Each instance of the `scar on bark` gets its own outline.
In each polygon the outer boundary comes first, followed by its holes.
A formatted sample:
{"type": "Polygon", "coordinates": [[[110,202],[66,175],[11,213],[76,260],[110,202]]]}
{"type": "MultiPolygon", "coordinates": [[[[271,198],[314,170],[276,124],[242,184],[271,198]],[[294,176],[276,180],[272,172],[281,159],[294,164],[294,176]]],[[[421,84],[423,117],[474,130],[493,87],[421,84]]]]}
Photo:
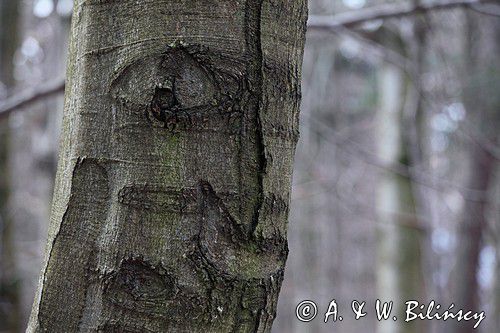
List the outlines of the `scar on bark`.
{"type": "Polygon", "coordinates": [[[64,329],[76,332],[85,304],[87,280],[86,273],[94,258],[94,251],[96,247],[96,242],[102,223],[106,218],[110,193],[108,183],[108,175],[106,167],[93,158],[79,158],[75,164],[72,177],[72,195],[69,200],[67,209],[63,216],[59,230],[54,239],[44,276],[45,282],[40,301],[40,310],[39,319],[41,332],[50,327],[57,331],[58,325],[65,325],[64,329]],[[81,245],[76,247],[67,240],[74,236],[81,245]],[[58,276],[64,276],[65,286],[58,285],[58,276]],[[48,311],[56,304],[65,304],[65,306],[55,307],[53,311],[48,311]],[[64,323],[61,318],[69,318],[64,323]],[[88,213],[92,211],[92,216],[88,213]]]}
{"type": "Polygon", "coordinates": [[[125,260],[121,263],[118,271],[110,276],[104,294],[112,303],[128,308],[133,308],[146,311],[150,307],[162,304],[172,298],[176,291],[176,284],[174,279],[161,267],[154,267],[142,259],[138,258],[131,258],[125,260]]]}
{"type": "Polygon", "coordinates": [[[123,259],[117,270],[107,274],[101,278],[104,286],[103,297],[106,306],[117,307],[136,314],[138,323],[142,322],[139,317],[144,316],[154,318],[161,322],[167,318],[172,322],[181,321],[191,317],[194,312],[202,317],[206,314],[206,296],[201,294],[196,290],[182,284],[174,270],[160,264],[154,265],[141,256],[123,259]]]}
{"type": "Polygon", "coordinates": [[[163,53],[138,59],[121,69],[111,82],[110,89],[111,96],[129,108],[141,109],[149,123],[156,127],[162,127],[172,130],[193,130],[202,129],[210,119],[224,119],[232,124],[241,116],[240,106],[243,89],[243,62],[200,45],[189,45],[185,43],[174,43],[167,46],[163,53]],[[136,89],[132,90],[130,82],[142,82],[139,86],[135,84],[136,89]]]}
{"type": "MultiPolygon", "coordinates": [[[[163,184],[150,184],[140,183],[138,184],[128,184],[122,187],[118,192],[118,202],[121,204],[137,210],[146,210],[168,212],[176,213],[186,215],[193,215],[198,213],[197,187],[183,187],[167,186],[163,184]]],[[[237,194],[231,191],[217,193],[223,200],[230,201],[235,201],[237,198],[237,194]]]]}
{"type": "Polygon", "coordinates": [[[196,249],[192,254],[193,259],[201,265],[219,275],[231,279],[244,279],[267,278],[280,270],[288,252],[286,240],[278,235],[274,238],[263,239],[255,236],[249,228],[232,216],[221,198],[214,190],[209,182],[201,180],[198,187],[198,204],[200,224],[200,231],[195,241],[196,249]]]}
{"type": "Polygon", "coordinates": [[[160,71],[166,74],[166,80],[156,85],[154,93],[147,114],[164,124],[164,128],[176,129],[179,125],[185,129],[193,128],[194,123],[199,123],[214,110],[220,113],[224,112],[231,113],[240,109],[238,104],[241,91],[240,78],[225,71],[214,67],[211,63],[211,59],[207,48],[200,45],[188,45],[184,43],[174,43],[167,47],[160,65],[160,71]]]}

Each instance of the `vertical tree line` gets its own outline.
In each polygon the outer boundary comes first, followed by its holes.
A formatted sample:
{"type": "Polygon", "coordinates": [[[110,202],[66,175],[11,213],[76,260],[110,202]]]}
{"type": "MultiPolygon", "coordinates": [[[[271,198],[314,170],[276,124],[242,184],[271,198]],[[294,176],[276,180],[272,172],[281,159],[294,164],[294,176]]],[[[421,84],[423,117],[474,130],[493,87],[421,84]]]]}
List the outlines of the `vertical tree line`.
{"type": "MultiPolygon", "coordinates": [[[[9,152],[9,128],[8,124],[4,122],[0,122],[0,318],[5,318],[0,321],[0,331],[9,331],[16,332],[21,329],[21,313],[19,297],[19,289],[17,272],[15,268],[16,264],[13,241],[13,223],[8,208],[10,191],[9,152]]],[[[17,36],[18,32],[19,1],[2,1],[0,4],[0,95],[7,96],[14,84],[13,65],[13,58],[18,42],[17,36]]]]}

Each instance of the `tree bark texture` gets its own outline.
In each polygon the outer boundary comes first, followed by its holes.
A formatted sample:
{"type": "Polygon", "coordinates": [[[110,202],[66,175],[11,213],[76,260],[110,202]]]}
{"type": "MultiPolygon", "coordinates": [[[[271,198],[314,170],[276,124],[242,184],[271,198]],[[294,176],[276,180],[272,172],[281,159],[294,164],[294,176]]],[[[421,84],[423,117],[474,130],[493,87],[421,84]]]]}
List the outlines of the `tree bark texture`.
{"type": "Polygon", "coordinates": [[[286,230],[293,156],[298,135],[301,66],[307,11],[304,0],[190,1],[122,1],[78,0],[74,10],[60,156],[44,267],[27,332],[269,332],[273,320],[287,253],[286,230]]]}

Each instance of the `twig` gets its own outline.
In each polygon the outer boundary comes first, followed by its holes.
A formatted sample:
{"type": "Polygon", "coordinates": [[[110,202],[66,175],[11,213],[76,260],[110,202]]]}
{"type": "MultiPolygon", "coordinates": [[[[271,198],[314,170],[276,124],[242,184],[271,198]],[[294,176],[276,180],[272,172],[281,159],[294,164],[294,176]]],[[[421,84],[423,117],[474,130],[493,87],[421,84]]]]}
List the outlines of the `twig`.
{"type": "Polygon", "coordinates": [[[470,7],[477,11],[486,2],[478,0],[445,0],[432,3],[416,5],[412,3],[393,4],[393,3],[374,6],[360,10],[339,14],[334,16],[328,15],[310,15],[308,21],[308,28],[316,30],[334,30],[343,27],[351,27],[358,24],[379,19],[398,18],[420,13],[425,13],[429,11],[437,10],[450,9],[456,7],[470,7]]]}
{"type": "Polygon", "coordinates": [[[379,158],[377,155],[368,151],[358,143],[348,138],[340,138],[335,132],[327,136],[321,131],[332,131],[332,127],[325,123],[312,118],[309,121],[313,121],[318,134],[327,142],[334,144],[347,154],[355,157],[370,165],[409,179],[416,183],[435,190],[441,191],[445,189],[452,188],[460,192],[464,200],[479,202],[486,202],[488,195],[485,191],[472,189],[457,185],[452,181],[440,178],[430,175],[426,172],[418,171],[399,162],[392,163],[388,163],[379,158]]]}
{"type": "Polygon", "coordinates": [[[500,161],[500,148],[496,145],[494,139],[493,141],[488,138],[482,134],[478,131],[473,129],[473,127],[465,121],[459,126],[459,133],[461,132],[464,137],[465,137],[485,152],[491,155],[496,160],[500,161]]]}
{"type": "Polygon", "coordinates": [[[491,3],[492,4],[490,4],[484,3],[486,4],[474,5],[470,5],[470,9],[477,12],[478,13],[491,16],[500,17],[500,5],[491,3]]]}
{"type": "Polygon", "coordinates": [[[0,103],[0,120],[8,116],[9,114],[17,109],[27,105],[31,103],[49,96],[54,94],[58,94],[64,92],[65,84],[65,78],[60,78],[54,80],[39,84],[38,85],[24,90],[20,93],[8,98],[0,103]]]}
{"type": "Polygon", "coordinates": [[[359,42],[366,52],[370,52],[388,62],[398,67],[404,71],[415,83],[417,85],[416,77],[417,77],[414,66],[406,57],[399,53],[375,41],[365,37],[357,32],[351,30],[344,27],[340,27],[335,31],[341,36],[347,36],[359,42]]]}

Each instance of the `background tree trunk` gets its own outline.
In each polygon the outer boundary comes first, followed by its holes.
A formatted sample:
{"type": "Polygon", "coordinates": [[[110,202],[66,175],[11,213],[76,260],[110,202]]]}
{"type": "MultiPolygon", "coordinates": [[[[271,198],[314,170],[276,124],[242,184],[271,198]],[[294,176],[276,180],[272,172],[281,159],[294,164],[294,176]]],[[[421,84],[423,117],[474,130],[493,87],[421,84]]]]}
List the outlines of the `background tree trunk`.
{"type": "MultiPolygon", "coordinates": [[[[20,319],[21,315],[19,295],[19,279],[17,275],[15,254],[13,242],[13,223],[8,208],[11,188],[10,175],[8,171],[10,135],[9,126],[7,122],[0,122],[0,319],[0,332],[18,332],[20,328],[20,319]]],[[[18,1],[1,1],[0,6],[0,99],[5,98],[11,91],[14,84],[13,66],[13,58],[18,42],[18,24],[19,10],[18,1]]]]}
{"type": "Polygon", "coordinates": [[[75,1],[61,148],[45,263],[27,332],[145,332],[229,332],[267,332],[271,327],[287,254],[286,229],[293,155],[298,134],[297,125],[300,94],[300,74],[306,19],[306,1],[267,1],[249,0],[245,2],[149,1],[139,4],[134,1],[107,2],[93,1],[75,1]]]}
{"type": "MultiPolygon", "coordinates": [[[[18,279],[17,285],[21,312],[19,319],[19,332],[25,331],[31,310],[44,255],[51,201],[53,192],[63,103],[63,96],[53,95],[51,97],[39,100],[18,110],[3,122],[10,125],[9,163],[10,200],[8,208],[12,222],[12,245],[16,263],[14,271],[18,279]]],[[[50,15],[42,19],[33,11],[37,1],[30,0],[20,3],[19,32],[20,43],[15,55],[14,70],[16,74],[15,92],[39,88],[44,82],[64,76],[69,32],[69,17],[61,15],[54,10],[50,15]]]]}
{"type": "MultiPolygon", "coordinates": [[[[464,101],[468,111],[476,121],[477,126],[471,127],[476,143],[471,147],[468,155],[469,169],[467,183],[467,188],[480,194],[476,200],[470,198],[465,202],[460,223],[457,227],[456,263],[451,278],[451,293],[450,297],[455,303],[457,308],[475,311],[484,311],[480,308],[481,288],[478,279],[481,252],[487,243],[486,235],[492,230],[488,226],[489,191],[493,188],[495,181],[495,173],[497,166],[497,160],[483,143],[488,141],[495,144],[499,141],[498,129],[500,125],[500,97],[496,89],[500,83],[500,78],[498,53],[500,49],[500,24],[497,19],[480,17],[473,13],[468,13],[465,49],[467,54],[465,64],[467,78],[464,82],[463,93],[464,101]],[[484,34],[485,28],[489,28],[490,34],[484,34]]],[[[473,331],[474,322],[461,323],[452,321],[447,332],[464,333],[473,331]]]]}
{"type": "MultiPolygon", "coordinates": [[[[377,216],[379,224],[377,232],[377,289],[379,297],[382,302],[394,301],[394,311],[398,318],[404,318],[404,301],[412,299],[422,299],[423,294],[422,285],[422,273],[420,244],[423,239],[416,215],[416,206],[411,179],[406,176],[396,174],[388,169],[381,174],[377,194],[377,216]]],[[[398,67],[388,64],[384,64],[379,72],[380,102],[377,118],[379,136],[379,157],[388,165],[409,164],[409,145],[403,134],[402,122],[406,79],[404,74],[398,67]]],[[[397,321],[391,320],[383,320],[378,323],[378,332],[418,332],[422,331],[423,324],[419,322],[404,323],[401,319],[397,321]]]]}

